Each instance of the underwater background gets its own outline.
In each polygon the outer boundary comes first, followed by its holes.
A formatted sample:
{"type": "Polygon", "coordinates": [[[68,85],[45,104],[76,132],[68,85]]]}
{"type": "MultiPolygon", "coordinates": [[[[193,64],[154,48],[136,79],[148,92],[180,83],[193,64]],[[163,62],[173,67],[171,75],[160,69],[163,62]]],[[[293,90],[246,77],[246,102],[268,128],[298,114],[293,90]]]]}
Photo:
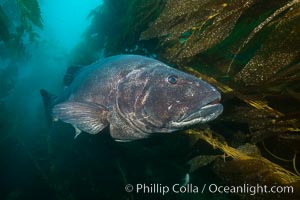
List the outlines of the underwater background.
{"type": "Polygon", "coordinates": [[[300,0],[96,0],[0,0],[0,200],[55,199],[62,200],[101,199],[300,199],[300,160],[299,156],[300,142],[300,0]],[[223,114],[215,120],[204,125],[197,125],[187,130],[139,141],[120,143],[113,141],[108,130],[96,135],[82,134],[74,140],[74,130],[72,126],[59,122],[52,126],[48,126],[39,90],[45,88],[56,95],[63,90],[63,77],[69,66],[88,65],[102,58],[118,54],[137,54],[155,58],[173,67],[194,75],[214,85],[222,94],[223,114]],[[204,192],[159,193],[145,194],[125,191],[126,184],[158,184],[171,186],[175,184],[201,186],[208,184],[236,186],[248,184],[292,186],[294,190],[292,194],[282,193],[260,193],[253,195],[242,193],[237,194],[204,192]]]}

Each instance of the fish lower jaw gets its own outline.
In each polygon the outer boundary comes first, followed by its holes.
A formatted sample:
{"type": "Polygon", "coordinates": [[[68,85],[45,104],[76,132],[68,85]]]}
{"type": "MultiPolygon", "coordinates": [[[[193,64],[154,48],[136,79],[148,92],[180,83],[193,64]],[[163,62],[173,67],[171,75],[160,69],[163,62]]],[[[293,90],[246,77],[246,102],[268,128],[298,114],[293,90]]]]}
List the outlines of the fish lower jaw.
{"type": "Polygon", "coordinates": [[[174,121],[170,123],[170,126],[176,128],[182,128],[188,126],[194,125],[200,123],[205,123],[209,121],[213,120],[219,116],[222,112],[223,111],[223,107],[219,104],[220,105],[208,105],[202,108],[199,112],[195,113],[192,115],[183,120],[174,122],[174,121]],[[215,112],[205,116],[200,116],[204,109],[214,108],[212,107],[216,108],[215,112]]]}
{"type": "Polygon", "coordinates": [[[171,127],[178,128],[182,128],[193,125],[199,123],[204,123],[208,121],[210,121],[210,119],[209,118],[201,117],[199,118],[197,118],[189,121],[181,122],[171,122],[171,127]]]}

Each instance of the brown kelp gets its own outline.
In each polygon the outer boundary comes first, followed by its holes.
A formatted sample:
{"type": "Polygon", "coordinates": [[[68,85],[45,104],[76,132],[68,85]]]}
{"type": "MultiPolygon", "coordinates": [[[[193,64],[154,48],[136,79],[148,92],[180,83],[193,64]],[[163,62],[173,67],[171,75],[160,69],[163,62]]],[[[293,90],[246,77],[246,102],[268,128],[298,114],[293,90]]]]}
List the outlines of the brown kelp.
{"type": "Polygon", "coordinates": [[[164,48],[166,58],[173,60],[177,63],[185,62],[194,56],[210,48],[223,41],[231,32],[242,13],[252,5],[256,1],[231,1],[227,3],[227,1],[209,1],[205,0],[201,1],[195,1],[185,0],[183,1],[169,0],[160,16],[156,20],[148,29],[141,34],[141,40],[145,40],[153,38],[160,38],[164,48]]]}
{"type": "Polygon", "coordinates": [[[25,47],[24,40],[27,35],[31,42],[35,41],[38,36],[36,32],[36,27],[41,30],[43,27],[40,8],[37,0],[15,0],[13,1],[0,1],[0,57],[1,61],[3,60],[2,66],[0,68],[1,85],[0,89],[1,93],[0,97],[6,96],[13,88],[18,70],[17,63],[25,54],[25,47]]]}
{"type": "Polygon", "coordinates": [[[42,30],[43,26],[42,19],[39,4],[37,0],[16,0],[12,1],[6,1],[0,2],[0,27],[1,25],[0,34],[0,42],[3,41],[7,47],[17,54],[22,53],[23,37],[24,35],[28,34],[30,41],[34,41],[38,36],[36,32],[36,27],[42,30]]]}
{"type": "Polygon", "coordinates": [[[85,39],[77,47],[74,52],[75,58],[73,63],[88,64],[96,60],[99,56],[99,52],[103,52],[105,56],[109,56],[122,53],[132,53],[133,51],[138,52],[143,52],[143,47],[137,44],[139,40],[140,33],[146,29],[149,23],[155,19],[160,13],[166,2],[162,0],[133,0],[129,1],[125,0],[104,0],[103,4],[91,11],[89,16],[92,20],[92,23],[84,35],[85,39]],[[81,51],[83,47],[86,51],[81,51]],[[98,51],[98,55],[94,53],[98,51]]]}
{"type": "MultiPolygon", "coordinates": [[[[213,168],[216,174],[217,174],[228,184],[240,186],[246,183],[249,185],[254,185],[258,184],[271,186],[276,185],[286,186],[288,187],[292,186],[295,188],[299,187],[300,179],[300,174],[295,174],[299,172],[294,164],[294,169],[296,173],[288,170],[279,165],[272,162],[261,156],[255,145],[246,144],[238,148],[232,148],[227,143],[214,138],[212,131],[208,130],[201,131],[193,130],[189,130],[185,133],[194,135],[197,138],[205,141],[210,144],[213,148],[221,150],[224,154],[224,155],[197,156],[190,161],[191,165],[191,170],[194,171],[198,168],[202,167],[214,161],[213,168]]],[[[297,199],[299,195],[297,192],[291,196],[284,194],[264,194],[259,192],[255,195],[257,199],[264,199],[272,197],[274,199],[283,199],[288,198],[297,199]]],[[[241,199],[250,199],[249,195],[241,193],[237,194],[243,198],[241,199]]]]}
{"type": "Polygon", "coordinates": [[[10,38],[10,36],[8,26],[8,21],[9,21],[7,16],[4,11],[1,5],[0,6],[0,28],[1,26],[0,33],[0,41],[3,41],[4,43],[8,43],[8,42],[10,38]]]}

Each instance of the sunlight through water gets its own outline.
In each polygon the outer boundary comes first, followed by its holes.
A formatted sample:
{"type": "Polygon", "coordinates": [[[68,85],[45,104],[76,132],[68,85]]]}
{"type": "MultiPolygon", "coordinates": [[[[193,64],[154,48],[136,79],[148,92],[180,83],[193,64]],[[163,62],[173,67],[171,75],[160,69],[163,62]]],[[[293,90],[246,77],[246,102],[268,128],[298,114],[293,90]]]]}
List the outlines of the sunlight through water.
{"type": "Polygon", "coordinates": [[[44,32],[48,35],[44,36],[57,43],[67,50],[69,50],[75,46],[78,42],[82,34],[88,25],[89,25],[88,16],[91,10],[96,8],[102,1],[100,0],[87,0],[83,1],[79,0],[53,0],[49,1],[43,0],[41,2],[41,8],[44,25],[44,32]]]}

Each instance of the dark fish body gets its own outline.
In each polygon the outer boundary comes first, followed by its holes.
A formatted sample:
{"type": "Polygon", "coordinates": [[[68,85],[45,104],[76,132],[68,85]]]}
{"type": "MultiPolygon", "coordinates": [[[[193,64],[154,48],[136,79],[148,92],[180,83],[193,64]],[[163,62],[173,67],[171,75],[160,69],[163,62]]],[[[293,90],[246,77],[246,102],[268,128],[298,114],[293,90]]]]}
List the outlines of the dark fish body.
{"type": "Polygon", "coordinates": [[[78,133],[82,131],[92,134],[98,134],[104,127],[109,126],[111,135],[114,139],[127,141],[145,138],[154,133],[172,132],[197,123],[203,123],[214,119],[221,113],[223,109],[222,105],[218,103],[220,100],[220,93],[211,85],[193,76],[170,67],[163,63],[151,58],[135,55],[120,55],[107,58],[99,61],[89,66],[82,67],[67,73],[66,77],[69,81],[69,85],[62,94],[55,99],[50,110],[54,120],[61,120],[74,126],[78,133]]]}

